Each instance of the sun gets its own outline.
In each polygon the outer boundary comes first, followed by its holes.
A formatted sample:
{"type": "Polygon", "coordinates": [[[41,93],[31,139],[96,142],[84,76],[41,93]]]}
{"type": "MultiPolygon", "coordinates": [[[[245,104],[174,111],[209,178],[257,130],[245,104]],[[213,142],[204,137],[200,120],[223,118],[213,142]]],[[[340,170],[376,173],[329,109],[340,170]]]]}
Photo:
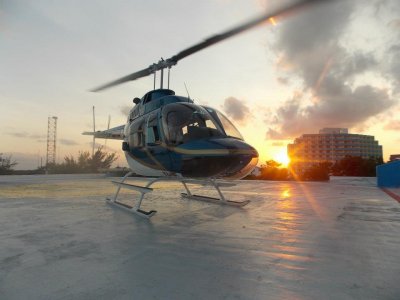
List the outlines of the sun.
{"type": "Polygon", "coordinates": [[[287,156],[286,149],[282,149],[281,151],[277,153],[273,156],[273,160],[274,160],[281,164],[282,167],[287,167],[290,162],[290,158],[287,156]]]}

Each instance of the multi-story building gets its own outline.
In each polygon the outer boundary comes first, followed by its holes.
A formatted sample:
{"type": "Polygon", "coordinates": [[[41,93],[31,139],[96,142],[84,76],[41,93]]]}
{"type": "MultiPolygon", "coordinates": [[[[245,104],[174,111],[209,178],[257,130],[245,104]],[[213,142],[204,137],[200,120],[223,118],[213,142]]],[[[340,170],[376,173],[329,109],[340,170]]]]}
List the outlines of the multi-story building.
{"type": "Polygon", "coordinates": [[[330,162],[334,163],[340,160],[346,156],[356,156],[364,158],[368,158],[373,157],[378,158],[383,156],[382,147],[374,138],[374,136],[357,134],[349,134],[347,128],[324,128],[319,131],[319,134],[304,134],[300,137],[295,139],[293,143],[287,145],[288,155],[291,161],[291,166],[294,171],[298,172],[302,172],[313,164],[323,162],[330,162]]]}

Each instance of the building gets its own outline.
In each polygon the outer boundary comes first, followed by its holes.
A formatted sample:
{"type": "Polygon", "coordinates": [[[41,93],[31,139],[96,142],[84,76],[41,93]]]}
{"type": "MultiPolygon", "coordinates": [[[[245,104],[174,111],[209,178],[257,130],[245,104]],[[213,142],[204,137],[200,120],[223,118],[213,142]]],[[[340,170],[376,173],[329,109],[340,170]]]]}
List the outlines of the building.
{"type": "Polygon", "coordinates": [[[394,155],[390,155],[389,161],[391,161],[400,160],[400,154],[392,154],[394,155]]]}
{"type": "Polygon", "coordinates": [[[382,147],[374,138],[374,136],[357,134],[349,134],[347,128],[324,128],[319,131],[319,134],[304,134],[300,137],[295,139],[293,144],[289,144],[287,149],[291,164],[292,169],[296,172],[302,172],[308,168],[313,164],[323,162],[329,162],[334,163],[340,160],[346,156],[358,156],[366,159],[372,157],[378,158],[383,156],[382,147]]]}

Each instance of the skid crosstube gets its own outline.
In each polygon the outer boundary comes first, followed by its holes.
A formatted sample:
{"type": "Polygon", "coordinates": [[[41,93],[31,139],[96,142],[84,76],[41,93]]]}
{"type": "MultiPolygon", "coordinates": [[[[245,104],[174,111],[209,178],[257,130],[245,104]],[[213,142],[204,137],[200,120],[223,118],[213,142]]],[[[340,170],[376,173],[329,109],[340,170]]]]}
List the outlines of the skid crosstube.
{"type": "Polygon", "coordinates": [[[107,198],[108,203],[143,217],[148,218],[152,217],[156,212],[155,210],[145,211],[140,208],[145,195],[146,194],[151,192],[154,190],[150,186],[159,181],[174,181],[181,182],[186,190],[186,193],[181,193],[181,196],[188,199],[202,201],[224,205],[241,207],[249,203],[249,200],[241,201],[236,201],[226,200],[220,189],[221,186],[229,187],[235,185],[235,183],[227,182],[218,182],[214,179],[192,179],[175,176],[169,176],[150,179],[145,186],[141,186],[125,183],[124,183],[127,178],[133,174],[133,172],[129,172],[123,177],[121,181],[112,181],[113,184],[118,186],[116,192],[113,198],[107,198]],[[199,184],[205,186],[213,186],[218,193],[220,198],[215,198],[206,196],[194,195],[190,192],[187,184],[199,184]],[[127,204],[117,201],[118,195],[121,188],[124,188],[136,191],[140,193],[139,200],[135,206],[131,206],[127,204]]]}

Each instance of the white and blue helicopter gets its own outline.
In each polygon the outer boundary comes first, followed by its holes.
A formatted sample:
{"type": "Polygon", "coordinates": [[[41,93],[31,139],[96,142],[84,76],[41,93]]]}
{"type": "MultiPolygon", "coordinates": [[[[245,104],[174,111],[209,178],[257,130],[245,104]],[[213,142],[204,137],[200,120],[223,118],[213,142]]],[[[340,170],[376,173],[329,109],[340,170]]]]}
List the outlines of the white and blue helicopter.
{"type": "Polygon", "coordinates": [[[188,97],[175,95],[174,91],[169,88],[169,81],[170,69],[180,60],[203,49],[256,26],[273,17],[288,13],[303,8],[313,2],[322,2],[322,0],[302,0],[262,15],[232,29],[211,37],[197,44],[182,51],[168,59],[160,61],[144,69],[101,86],[93,90],[97,92],[120,84],[154,74],[154,90],[147,93],[141,98],[133,98],[134,107],[130,111],[126,124],[108,130],[82,133],[99,138],[123,140],[122,147],[128,163],[132,171],[125,175],[121,181],[112,181],[118,186],[115,196],[107,202],[148,218],[154,215],[156,211],[143,211],[140,207],[145,194],[152,191],[151,185],[158,181],[167,180],[181,181],[186,191],[182,196],[192,199],[218,203],[227,205],[242,206],[246,205],[249,201],[230,201],[225,198],[220,189],[221,186],[232,186],[236,184],[228,181],[217,181],[217,179],[233,180],[245,177],[256,167],[258,160],[258,154],[255,148],[245,142],[242,136],[229,119],[217,109],[196,104],[188,97]],[[117,200],[118,194],[121,188],[126,188],[138,191],[141,195],[136,205],[132,207],[117,200]],[[213,186],[218,193],[219,198],[194,195],[190,192],[188,184],[200,184],[213,186]],[[125,183],[126,179],[134,173],[147,177],[152,177],[145,186],[141,186],[125,183]],[[168,69],[168,89],[163,89],[164,69],[168,69]],[[156,71],[161,72],[159,89],[155,89],[156,71]]]}

